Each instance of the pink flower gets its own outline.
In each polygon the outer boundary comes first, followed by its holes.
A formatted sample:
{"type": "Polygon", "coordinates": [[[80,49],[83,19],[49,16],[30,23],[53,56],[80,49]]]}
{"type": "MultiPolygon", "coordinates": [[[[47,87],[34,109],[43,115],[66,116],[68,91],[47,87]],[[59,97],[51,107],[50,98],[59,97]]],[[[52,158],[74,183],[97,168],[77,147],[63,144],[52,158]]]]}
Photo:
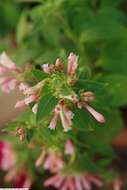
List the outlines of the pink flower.
{"type": "Polygon", "coordinates": [[[1,77],[0,79],[0,83],[1,89],[2,91],[8,93],[13,90],[15,89],[18,84],[18,81],[15,79],[11,77],[8,77],[4,76],[6,77],[1,77]]]}
{"type": "Polygon", "coordinates": [[[64,69],[64,65],[60,58],[57,58],[56,61],[55,66],[57,69],[62,71],[64,69]]]}
{"type": "MultiPolygon", "coordinates": [[[[42,90],[42,89],[44,86],[46,82],[46,80],[43,80],[41,81],[34,86],[32,87],[27,87],[29,86],[25,84],[24,86],[24,90],[22,90],[24,95],[28,95],[37,94],[38,91],[42,90]]],[[[23,84],[22,87],[23,89],[23,84]]],[[[20,88],[21,88],[21,87],[20,86],[20,88]]]]}
{"type": "Polygon", "coordinates": [[[14,153],[12,149],[12,147],[10,143],[6,141],[0,141],[0,168],[3,170],[7,170],[11,169],[14,165],[15,161],[15,157],[14,153]]]}
{"type": "Polygon", "coordinates": [[[29,96],[24,99],[26,105],[30,105],[29,104],[38,100],[38,96],[35,94],[33,94],[29,96]]]}
{"type": "Polygon", "coordinates": [[[15,70],[16,68],[16,66],[14,62],[9,58],[5,52],[4,51],[1,55],[0,53],[0,65],[4,68],[2,69],[6,69],[2,71],[11,70],[15,70]]]}
{"type": "Polygon", "coordinates": [[[66,177],[64,177],[59,174],[57,174],[53,176],[48,179],[44,182],[44,185],[45,187],[52,186],[60,190],[61,189],[59,189],[61,185],[65,178],[66,177]]]}
{"type": "Polygon", "coordinates": [[[15,108],[22,108],[26,105],[25,104],[24,98],[23,100],[17,101],[15,105],[15,108]]]}
{"type": "Polygon", "coordinates": [[[55,174],[55,175],[51,177],[44,182],[44,186],[48,187],[49,186],[55,187],[56,189],[61,190],[84,190],[82,189],[87,190],[92,190],[92,186],[93,184],[97,186],[98,188],[102,187],[103,183],[101,179],[98,177],[93,175],[89,175],[85,174],[87,175],[75,176],[64,176],[60,174],[55,174]]]}
{"type": "MultiPolygon", "coordinates": [[[[29,105],[31,103],[38,101],[38,96],[35,94],[28,96],[25,98],[21,100],[16,102],[15,107],[16,108],[21,108],[25,106],[25,105],[29,105]]],[[[32,109],[33,112],[36,112],[36,108],[37,110],[36,106],[38,105],[35,104],[32,109]],[[35,106],[35,107],[34,108],[34,106],[35,106]]]]}
{"type": "Polygon", "coordinates": [[[44,169],[49,170],[53,173],[58,171],[63,168],[64,163],[62,158],[60,154],[55,152],[52,152],[51,154],[50,152],[44,163],[44,169]]]}
{"type": "Polygon", "coordinates": [[[69,154],[67,155],[71,154],[70,155],[74,153],[74,149],[75,149],[73,144],[71,140],[67,140],[65,143],[65,154],[69,154]]]}
{"type": "Polygon", "coordinates": [[[76,54],[70,53],[69,57],[68,58],[68,63],[67,72],[68,76],[72,76],[71,77],[74,75],[78,65],[77,63],[78,59],[78,56],[74,55],[76,54]]]}
{"type": "Polygon", "coordinates": [[[90,112],[97,121],[101,123],[105,123],[105,119],[103,115],[99,113],[90,106],[87,104],[85,105],[84,103],[84,108],[88,110],[88,112],[90,112]]]}
{"type": "Polygon", "coordinates": [[[32,108],[33,113],[35,114],[37,113],[37,109],[38,105],[37,103],[39,99],[38,92],[41,88],[42,89],[45,84],[45,81],[42,81],[40,82],[36,85],[32,87],[30,87],[26,84],[22,83],[20,83],[19,88],[23,93],[25,96],[26,97],[22,100],[17,102],[15,106],[15,108],[20,108],[25,106],[23,105],[29,105],[31,103],[35,103],[35,104],[32,108]]]}
{"type": "Polygon", "coordinates": [[[20,82],[19,89],[19,90],[23,92],[24,93],[29,87],[27,84],[21,83],[20,82]]]}
{"type": "Polygon", "coordinates": [[[44,64],[41,66],[44,72],[48,74],[51,74],[52,70],[53,72],[54,65],[52,64],[44,64]]]}
{"type": "Polygon", "coordinates": [[[59,118],[59,112],[57,111],[57,107],[54,112],[55,112],[53,117],[50,123],[49,128],[53,130],[55,129],[59,118]]]}
{"type": "Polygon", "coordinates": [[[61,122],[62,122],[62,126],[63,126],[65,132],[66,132],[71,129],[72,123],[72,119],[74,115],[70,109],[63,104],[62,106],[62,104],[58,104],[55,108],[54,111],[54,115],[50,123],[49,128],[51,129],[55,129],[58,119],[60,118],[61,122]]]}

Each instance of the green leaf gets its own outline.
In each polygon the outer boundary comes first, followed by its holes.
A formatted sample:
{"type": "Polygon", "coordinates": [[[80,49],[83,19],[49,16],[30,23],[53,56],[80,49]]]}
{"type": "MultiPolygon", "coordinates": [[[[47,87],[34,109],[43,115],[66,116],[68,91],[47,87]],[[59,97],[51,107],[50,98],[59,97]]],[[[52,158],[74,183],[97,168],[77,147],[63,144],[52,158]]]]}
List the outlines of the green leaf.
{"type": "Polygon", "coordinates": [[[46,78],[47,77],[47,73],[46,75],[43,71],[37,69],[33,69],[32,72],[32,73],[36,79],[40,81],[46,78]]]}
{"type": "Polygon", "coordinates": [[[82,131],[93,131],[95,126],[94,119],[85,109],[79,109],[75,107],[72,109],[72,110],[74,114],[73,123],[74,123],[74,127],[82,131]]]}
{"type": "Polygon", "coordinates": [[[119,39],[121,40],[117,40],[108,42],[102,50],[101,53],[102,51],[100,58],[101,65],[104,69],[105,70],[112,73],[119,74],[121,73],[126,75],[127,73],[127,52],[126,54],[127,50],[127,39],[119,39]]]}
{"type": "Polygon", "coordinates": [[[109,75],[103,76],[102,80],[108,83],[109,83],[108,88],[109,93],[112,95],[111,100],[112,107],[113,106],[117,107],[120,106],[118,107],[122,106],[127,105],[127,79],[126,75],[112,74],[113,75],[109,75]]]}
{"type": "Polygon", "coordinates": [[[89,18],[91,19],[88,20],[86,25],[84,25],[84,29],[83,27],[81,33],[79,40],[80,39],[81,44],[83,42],[90,42],[104,40],[121,39],[126,39],[126,31],[127,33],[126,27],[121,23],[125,20],[123,15],[118,11],[116,11],[113,9],[103,9],[95,16],[89,18]]]}
{"type": "Polygon", "coordinates": [[[94,149],[91,151],[95,151],[93,152],[98,153],[104,156],[113,157],[111,158],[116,157],[116,155],[112,147],[111,146],[100,141],[99,143],[99,141],[97,142],[91,145],[93,146],[90,148],[94,149]]]}
{"type": "Polygon", "coordinates": [[[19,22],[17,26],[16,38],[18,43],[21,43],[27,35],[31,31],[32,27],[31,23],[29,21],[28,23],[27,16],[26,12],[23,12],[20,18],[19,22]]]}
{"type": "Polygon", "coordinates": [[[53,94],[49,94],[44,96],[43,96],[40,101],[38,107],[37,116],[36,117],[37,121],[41,120],[42,119],[51,112],[57,103],[57,99],[56,98],[51,95],[53,94]]]}

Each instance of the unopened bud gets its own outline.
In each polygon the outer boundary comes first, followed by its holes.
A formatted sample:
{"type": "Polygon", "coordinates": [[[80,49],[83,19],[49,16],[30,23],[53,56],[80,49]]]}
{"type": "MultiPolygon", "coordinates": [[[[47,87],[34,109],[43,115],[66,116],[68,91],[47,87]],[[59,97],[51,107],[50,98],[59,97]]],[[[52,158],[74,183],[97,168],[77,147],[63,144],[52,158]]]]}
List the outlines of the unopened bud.
{"type": "Polygon", "coordinates": [[[94,100],[95,98],[95,96],[93,92],[89,91],[82,93],[81,96],[81,100],[85,102],[90,102],[94,100]]]}
{"type": "Polygon", "coordinates": [[[64,65],[60,58],[57,58],[56,60],[55,67],[59,70],[63,70],[64,69],[64,65]]]}
{"type": "Polygon", "coordinates": [[[67,81],[69,85],[74,85],[76,81],[77,80],[71,79],[73,78],[68,78],[68,81],[67,81]]]}
{"type": "Polygon", "coordinates": [[[21,141],[25,139],[25,133],[23,129],[19,127],[16,129],[16,135],[19,136],[19,137],[21,141]]]}

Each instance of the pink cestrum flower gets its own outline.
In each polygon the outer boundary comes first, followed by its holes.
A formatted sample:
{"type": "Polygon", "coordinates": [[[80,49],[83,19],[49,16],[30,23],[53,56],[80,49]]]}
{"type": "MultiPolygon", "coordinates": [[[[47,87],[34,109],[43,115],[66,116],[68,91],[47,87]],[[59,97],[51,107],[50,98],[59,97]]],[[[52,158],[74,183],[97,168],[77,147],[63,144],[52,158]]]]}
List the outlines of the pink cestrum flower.
{"type": "Polygon", "coordinates": [[[54,152],[50,152],[44,162],[44,169],[48,170],[53,173],[55,173],[59,171],[63,168],[64,164],[64,162],[62,158],[62,155],[60,153],[54,152]]]}
{"type": "Polygon", "coordinates": [[[66,176],[62,175],[59,173],[57,174],[56,174],[45,181],[44,184],[45,187],[51,186],[54,187],[59,190],[92,190],[92,186],[93,184],[99,188],[101,188],[103,185],[102,179],[96,176],[87,174],[86,175],[74,176],[66,176]]]}
{"type": "Polygon", "coordinates": [[[26,90],[30,88],[29,87],[28,85],[24,83],[20,83],[19,88],[19,90],[23,92],[24,94],[26,90]]]}
{"type": "Polygon", "coordinates": [[[59,117],[61,121],[61,122],[65,132],[66,132],[71,129],[72,124],[72,120],[74,115],[70,109],[70,108],[65,105],[63,104],[65,103],[60,103],[55,107],[54,111],[54,115],[50,123],[49,127],[50,129],[54,129],[56,128],[56,124],[57,124],[59,117]]]}
{"type": "Polygon", "coordinates": [[[77,57],[74,53],[70,53],[69,57],[68,58],[68,63],[67,72],[68,76],[72,77],[74,75],[78,65],[77,63],[78,61],[78,55],[77,57]]]}
{"type": "Polygon", "coordinates": [[[0,167],[2,170],[6,170],[5,171],[10,169],[14,166],[15,162],[15,157],[12,147],[10,143],[6,141],[0,141],[0,167]]]}
{"type": "MultiPolygon", "coordinates": [[[[17,101],[15,105],[15,108],[21,108],[25,106],[25,105],[29,105],[31,103],[38,101],[38,97],[39,99],[38,95],[34,94],[31,95],[26,97],[22,100],[17,101]]],[[[38,109],[36,108],[37,104],[35,104],[32,109],[33,113],[37,112],[36,111],[35,109],[38,109]]]]}
{"type": "Polygon", "coordinates": [[[18,82],[15,78],[11,77],[5,77],[7,76],[3,77],[0,77],[0,82],[1,90],[6,93],[8,93],[13,90],[15,89],[18,84],[18,82]]]}
{"type": "Polygon", "coordinates": [[[51,74],[54,68],[54,65],[52,64],[43,64],[41,67],[45,73],[50,74],[51,74]]]}
{"type": "Polygon", "coordinates": [[[40,90],[43,86],[45,84],[44,81],[42,81],[36,85],[32,87],[30,87],[26,84],[22,83],[19,85],[19,89],[22,91],[25,96],[26,97],[22,100],[17,101],[16,106],[15,104],[15,108],[21,108],[25,106],[25,105],[29,105],[31,103],[35,103],[33,107],[32,108],[33,113],[35,113],[36,115],[38,104],[35,102],[38,102],[39,98],[38,93],[37,95],[39,89],[40,90]]]}
{"type": "Polygon", "coordinates": [[[74,153],[75,149],[74,145],[71,140],[67,140],[65,143],[65,152],[64,153],[68,155],[72,155],[74,153]]]}
{"type": "Polygon", "coordinates": [[[105,118],[102,114],[98,112],[93,108],[87,104],[84,104],[83,107],[89,112],[90,112],[93,117],[100,123],[105,123],[105,118]]]}

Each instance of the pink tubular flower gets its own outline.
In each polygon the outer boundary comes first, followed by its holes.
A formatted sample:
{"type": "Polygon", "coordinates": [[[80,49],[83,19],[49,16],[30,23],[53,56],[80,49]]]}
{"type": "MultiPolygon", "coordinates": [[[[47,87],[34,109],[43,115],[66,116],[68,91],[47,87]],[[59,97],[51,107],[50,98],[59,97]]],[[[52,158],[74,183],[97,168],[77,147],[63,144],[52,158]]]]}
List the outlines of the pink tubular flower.
{"type": "Polygon", "coordinates": [[[74,149],[75,149],[73,144],[71,140],[67,140],[65,143],[65,152],[63,153],[70,155],[74,153],[74,149]]]}
{"type": "Polygon", "coordinates": [[[51,129],[55,129],[57,122],[60,117],[62,124],[62,125],[64,129],[65,133],[66,132],[71,129],[72,123],[72,119],[74,115],[70,109],[64,105],[60,104],[59,104],[55,107],[54,112],[54,116],[51,121],[49,127],[51,129]]]}
{"type": "Polygon", "coordinates": [[[92,190],[92,186],[93,184],[97,186],[98,188],[102,187],[103,183],[101,179],[99,177],[91,175],[74,176],[62,176],[61,174],[57,174],[53,176],[48,179],[44,182],[44,186],[48,187],[49,186],[55,187],[56,189],[61,190],[92,190]]]}
{"type": "Polygon", "coordinates": [[[52,70],[53,70],[54,66],[53,64],[44,64],[41,66],[44,72],[48,74],[51,74],[52,70]]]}
{"type": "Polygon", "coordinates": [[[25,104],[24,98],[23,100],[17,101],[15,105],[15,108],[22,108],[26,105],[25,104]]]}
{"type": "Polygon", "coordinates": [[[87,104],[83,106],[85,107],[84,108],[88,110],[88,112],[90,112],[97,121],[101,123],[105,123],[105,119],[103,115],[97,112],[97,111],[87,104]]]}
{"type": "Polygon", "coordinates": [[[12,77],[8,77],[4,76],[6,77],[2,77],[0,78],[0,82],[1,90],[4,92],[9,93],[10,91],[15,89],[18,84],[18,81],[12,77]]]}
{"type": "Polygon", "coordinates": [[[68,76],[72,76],[71,77],[74,75],[78,65],[77,63],[78,59],[78,56],[74,55],[76,54],[70,53],[69,57],[68,58],[68,63],[67,72],[68,76]]]}
{"type": "Polygon", "coordinates": [[[37,110],[37,106],[38,106],[36,102],[37,102],[39,98],[36,92],[39,88],[41,86],[39,82],[36,86],[32,87],[30,87],[26,84],[22,83],[19,85],[19,89],[22,91],[25,96],[25,97],[24,99],[19,101],[15,104],[15,108],[21,108],[25,106],[25,105],[29,105],[31,103],[35,102],[35,104],[32,109],[33,113],[35,113],[36,115],[37,110]]]}
{"type": "Polygon", "coordinates": [[[64,163],[62,158],[61,155],[55,152],[52,152],[51,154],[50,152],[44,163],[44,169],[49,170],[50,170],[50,172],[54,173],[59,171],[59,170],[63,168],[64,163]]]}
{"type": "Polygon", "coordinates": [[[10,143],[5,141],[0,141],[0,167],[2,170],[6,170],[5,171],[10,169],[14,166],[15,160],[14,152],[13,151],[10,143]]]}
{"type": "MultiPolygon", "coordinates": [[[[29,104],[38,101],[38,96],[36,94],[32,94],[32,95],[28,96],[22,100],[16,102],[16,104],[15,104],[15,108],[21,108],[24,107],[25,105],[29,105],[29,104]]],[[[33,112],[36,112],[36,110],[35,110],[37,105],[35,104],[32,109],[33,112]],[[36,106],[35,106],[36,105],[36,106]],[[34,106],[35,106],[35,107],[34,106]]]]}
{"type": "Polygon", "coordinates": [[[21,83],[20,82],[19,89],[19,90],[23,92],[24,93],[29,87],[27,84],[21,83]]]}

